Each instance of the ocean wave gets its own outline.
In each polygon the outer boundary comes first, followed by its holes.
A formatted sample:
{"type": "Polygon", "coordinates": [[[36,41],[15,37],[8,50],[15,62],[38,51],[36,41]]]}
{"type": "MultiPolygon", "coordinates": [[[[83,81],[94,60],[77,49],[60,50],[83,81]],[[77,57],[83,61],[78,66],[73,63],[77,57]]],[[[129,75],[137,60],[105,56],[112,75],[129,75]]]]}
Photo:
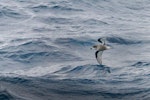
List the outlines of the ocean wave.
{"type": "Polygon", "coordinates": [[[2,10],[1,8],[1,11],[2,15],[3,15],[10,18],[19,19],[25,19],[29,18],[29,15],[23,11],[9,8],[5,7],[4,6],[2,10]]]}
{"type": "Polygon", "coordinates": [[[68,52],[64,53],[66,52],[57,51],[45,52],[47,51],[43,52],[45,51],[37,52],[27,52],[19,53],[19,50],[18,52],[8,53],[8,51],[5,57],[13,60],[16,61],[24,63],[32,63],[30,64],[34,63],[38,64],[41,63],[46,62],[44,63],[48,62],[46,63],[51,62],[59,62],[68,61],[76,60],[79,59],[77,60],[81,59],[73,55],[66,53],[68,52]],[[63,61],[62,60],[63,58],[63,61]]]}
{"type": "Polygon", "coordinates": [[[69,47],[77,47],[81,48],[87,46],[92,46],[94,43],[94,41],[87,39],[89,38],[83,38],[81,37],[77,39],[75,38],[57,38],[54,42],[55,44],[62,45],[69,47]]]}
{"type": "Polygon", "coordinates": [[[3,76],[0,77],[1,81],[8,82],[14,84],[25,84],[23,85],[30,83],[32,81],[28,78],[29,79],[25,78],[24,78],[18,75],[19,76],[13,76],[12,74],[12,77],[3,77],[5,76],[1,77],[3,76]]]}
{"type": "Polygon", "coordinates": [[[144,62],[141,61],[137,62],[131,66],[139,67],[150,66],[150,63],[148,62],[144,62]]]}
{"type": "Polygon", "coordinates": [[[64,4],[64,6],[62,5],[57,4],[50,6],[51,5],[46,5],[42,4],[44,5],[38,5],[30,8],[36,12],[41,12],[50,11],[54,12],[54,11],[58,12],[59,11],[65,11],[70,13],[71,12],[79,12],[80,10],[80,12],[84,10],[80,9],[79,9],[65,6],[64,4]]]}
{"type": "Polygon", "coordinates": [[[23,99],[14,95],[10,93],[6,90],[1,91],[0,89],[0,100],[26,100],[24,99],[23,99]]]}
{"type": "Polygon", "coordinates": [[[64,50],[57,47],[58,46],[53,46],[47,43],[48,42],[51,40],[47,39],[42,39],[44,40],[38,39],[33,40],[27,39],[23,40],[19,39],[20,40],[16,39],[18,40],[12,40],[16,43],[18,43],[18,45],[2,48],[0,53],[5,57],[11,59],[15,61],[17,61],[25,63],[44,62],[42,61],[51,62],[62,61],[63,58],[63,61],[68,61],[80,59],[81,61],[81,59],[73,54],[71,54],[64,50]]]}
{"type": "Polygon", "coordinates": [[[117,36],[114,36],[110,37],[106,37],[107,41],[109,41],[111,43],[123,44],[125,45],[138,44],[142,42],[138,40],[133,40],[121,37],[117,36]]]}
{"type": "Polygon", "coordinates": [[[77,9],[68,7],[58,6],[59,5],[51,7],[52,9],[56,10],[60,10],[73,11],[84,11],[81,9],[77,9]]]}
{"type": "Polygon", "coordinates": [[[83,20],[82,24],[93,25],[108,25],[108,23],[100,20],[94,19],[86,19],[88,20],[83,20]]]}
{"type": "MultiPolygon", "coordinates": [[[[53,97],[54,100],[58,100],[58,98],[64,99],[68,99],[69,100],[69,96],[71,95],[75,95],[75,97],[73,97],[73,100],[75,100],[76,96],[77,96],[79,100],[83,100],[83,98],[91,99],[90,97],[92,96],[92,99],[98,99],[101,98],[105,100],[112,99],[118,100],[121,99],[128,99],[130,98],[135,99],[139,98],[140,100],[141,98],[148,99],[149,97],[148,93],[149,95],[150,90],[145,88],[125,88],[124,90],[125,85],[114,87],[114,85],[112,85],[106,86],[109,84],[105,83],[105,85],[102,81],[100,82],[96,82],[99,80],[83,79],[66,79],[40,78],[34,78],[30,77],[30,78],[25,77],[27,78],[20,77],[22,78],[13,77],[15,78],[9,77],[3,77],[1,81],[6,83],[10,85],[9,86],[8,88],[7,86],[5,90],[1,90],[0,95],[1,93],[0,98],[14,98],[14,100],[25,100],[23,98],[26,98],[35,99],[37,96],[39,100],[43,98],[44,98],[47,100],[53,97]],[[19,94],[16,93],[26,93],[24,94],[19,94]],[[18,88],[16,89],[14,91],[14,88],[18,88]],[[12,94],[13,93],[8,92],[10,91],[14,93],[12,94]],[[14,94],[18,94],[16,96],[14,94]],[[21,98],[17,98],[21,96],[21,98]],[[32,89],[32,92],[28,92],[31,91],[32,89]],[[57,96],[54,95],[58,94],[57,95],[57,96]]],[[[5,85],[1,85],[5,87],[6,84],[5,85]]]]}
{"type": "Polygon", "coordinates": [[[61,69],[55,72],[54,73],[54,74],[59,75],[59,74],[61,75],[65,75],[66,78],[80,78],[78,79],[83,78],[91,78],[89,79],[101,77],[106,75],[107,77],[107,74],[111,73],[110,68],[106,66],[102,65],[84,65],[82,66],[78,66],[71,68],[73,67],[68,66],[61,69]]]}
{"type": "Polygon", "coordinates": [[[57,24],[71,24],[72,23],[72,19],[64,18],[50,17],[46,18],[42,21],[45,23],[50,24],[54,23],[57,24]]]}

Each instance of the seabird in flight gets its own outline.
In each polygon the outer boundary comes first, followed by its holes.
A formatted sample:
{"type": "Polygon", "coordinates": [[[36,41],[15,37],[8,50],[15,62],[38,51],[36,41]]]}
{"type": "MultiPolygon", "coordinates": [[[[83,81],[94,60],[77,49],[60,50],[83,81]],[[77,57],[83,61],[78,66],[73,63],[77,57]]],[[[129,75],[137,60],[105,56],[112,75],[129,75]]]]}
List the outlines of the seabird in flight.
{"type": "Polygon", "coordinates": [[[104,50],[107,50],[111,48],[105,44],[105,39],[104,38],[100,38],[99,37],[98,42],[102,43],[99,45],[95,45],[92,47],[96,50],[95,55],[96,58],[99,64],[102,64],[102,54],[104,50]]]}

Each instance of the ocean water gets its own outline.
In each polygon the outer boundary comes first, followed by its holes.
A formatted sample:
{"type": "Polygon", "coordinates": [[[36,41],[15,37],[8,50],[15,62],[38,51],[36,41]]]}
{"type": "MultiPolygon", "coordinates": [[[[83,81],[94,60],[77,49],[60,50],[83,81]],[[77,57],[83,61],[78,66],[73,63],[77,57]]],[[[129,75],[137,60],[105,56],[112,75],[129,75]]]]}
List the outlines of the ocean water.
{"type": "Polygon", "coordinates": [[[150,0],[1,0],[0,3],[0,74],[0,100],[128,100],[150,100],[150,25],[150,0]],[[97,39],[101,37],[106,37],[106,43],[112,47],[111,49],[104,52],[103,55],[103,65],[98,64],[95,58],[95,50],[90,49],[93,45],[98,44],[97,39]]]}

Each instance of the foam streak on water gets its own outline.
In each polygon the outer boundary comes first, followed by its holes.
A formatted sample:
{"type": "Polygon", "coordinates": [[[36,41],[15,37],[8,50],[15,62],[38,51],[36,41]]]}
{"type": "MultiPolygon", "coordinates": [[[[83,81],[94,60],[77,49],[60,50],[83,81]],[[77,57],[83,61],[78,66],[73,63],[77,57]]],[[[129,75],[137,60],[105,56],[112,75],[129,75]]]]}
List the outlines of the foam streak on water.
{"type": "Polygon", "coordinates": [[[150,0],[4,0],[0,2],[0,28],[1,32],[0,37],[0,100],[75,100],[125,100],[129,99],[138,100],[150,100],[150,68],[150,34],[150,0]],[[106,37],[106,43],[111,46],[111,49],[103,53],[103,65],[98,65],[95,58],[95,51],[90,49],[93,45],[98,44],[97,39],[101,37],[106,37]]]}

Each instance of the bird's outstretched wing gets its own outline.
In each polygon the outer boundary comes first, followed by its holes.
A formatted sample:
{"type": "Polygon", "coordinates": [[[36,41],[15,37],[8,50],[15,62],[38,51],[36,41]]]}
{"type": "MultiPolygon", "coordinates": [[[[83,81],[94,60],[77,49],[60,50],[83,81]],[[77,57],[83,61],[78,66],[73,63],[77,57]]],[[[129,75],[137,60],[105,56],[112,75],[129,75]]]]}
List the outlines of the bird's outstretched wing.
{"type": "Polygon", "coordinates": [[[105,38],[99,38],[98,41],[99,42],[103,44],[104,46],[105,44],[105,38]]]}
{"type": "Polygon", "coordinates": [[[95,56],[99,64],[102,64],[102,55],[103,51],[96,51],[95,54],[95,56]]]}

